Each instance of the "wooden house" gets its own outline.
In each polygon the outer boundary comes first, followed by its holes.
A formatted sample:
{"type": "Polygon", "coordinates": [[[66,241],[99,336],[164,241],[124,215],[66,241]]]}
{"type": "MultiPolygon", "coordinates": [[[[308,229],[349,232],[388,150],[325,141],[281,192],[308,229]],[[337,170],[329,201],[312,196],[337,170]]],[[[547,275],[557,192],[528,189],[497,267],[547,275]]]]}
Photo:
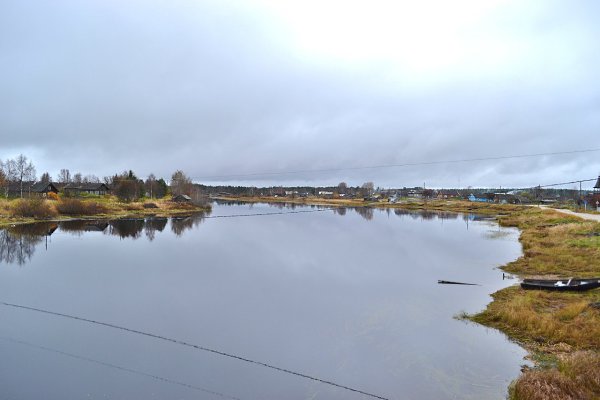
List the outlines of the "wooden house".
{"type": "Polygon", "coordinates": [[[190,203],[192,200],[190,196],[184,194],[180,194],[178,195],[173,197],[172,200],[172,201],[180,203],[190,203]]]}
{"type": "Polygon", "coordinates": [[[8,197],[22,197],[26,198],[33,197],[46,197],[49,192],[58,193],[58,189],[54,183],[48,182],[42,182],[24,181],[22,182],[10,182],[6,188],[8,197]]]}
{"type": "Polygon", "coordinates": [[[55,184],[51,182],[38,182],[31,185],[30,192],[33,196],[34,195],[41,197],[46,197],[49,193],[53,193],[58,194],[59,191],[55,184]]]}
{"type": "Polygon", "coordinates": [[[110,189],[106,184],[102,183],[69,183],[63,187],[63,190],[66,195],[78,196],[83,194],[92,195],[105,195],[109,193],[110,189]]]}

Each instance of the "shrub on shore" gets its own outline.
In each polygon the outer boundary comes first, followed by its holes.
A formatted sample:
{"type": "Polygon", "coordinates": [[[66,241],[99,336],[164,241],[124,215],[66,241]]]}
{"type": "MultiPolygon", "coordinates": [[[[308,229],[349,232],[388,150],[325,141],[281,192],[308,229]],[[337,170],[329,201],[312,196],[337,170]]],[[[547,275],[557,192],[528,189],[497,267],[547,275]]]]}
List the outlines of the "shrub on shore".
{"type": "Polygon", "coordinates": [[[14,202],[11,212],[12,216],[23,217],[28,218],[45,219],[55,217],[57,214],[56,210],[47,202],[41,199],[31,199],[27,200],[21,199],[14,202]]]}
{"type": "Polygon", "coordinates": [[[59,196],[55,193],[53,192],[49,192],[47,195],[47,199],[50,200],[58,201],[59,200],[59,196]]]}
{"type": "Polygon", "coordinates": [[[107,212],[107,208],[103,205],[99,203],[95,202],[88,201],[84,201],[72,198],[64,198],[56,205],[56,209],[62,214],[67,215],[93,215],[105,213],[107,212]]]}

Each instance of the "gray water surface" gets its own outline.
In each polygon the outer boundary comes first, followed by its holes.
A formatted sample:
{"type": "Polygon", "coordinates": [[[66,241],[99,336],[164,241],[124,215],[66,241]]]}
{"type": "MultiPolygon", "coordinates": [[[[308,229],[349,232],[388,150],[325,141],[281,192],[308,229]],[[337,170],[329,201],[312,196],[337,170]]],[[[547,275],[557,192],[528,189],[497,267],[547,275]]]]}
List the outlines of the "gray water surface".
{"type": "MultiPolygon", "coordinates": [[[[518,375],[525,351],[496,331],[454,319],[456,313],[480,311],[490,300],[489,294],[514,282],[503,281],[498,267],[520,256],[517,230],[499,227],[495,222],[470,215],[395,212],[369,209],[309,212],[233,218],[213,218],[226,215],[318,210],[310,207],[281,208],[263,205],[215,205],[211,216],[168,219],[49,223],[0,231],[0,300],[88,318],[180,340],[307,374],[391,399],[504,399],[509,382],[518,375]],[[437,285],[437,279],[472,282],[481,286],[437,285]]],[[[243,399],[368,399],[364,395],[223,356],[132,333],[65,318],[0,305],[0,399],[218,399],[227,396],[243,399]]]]}

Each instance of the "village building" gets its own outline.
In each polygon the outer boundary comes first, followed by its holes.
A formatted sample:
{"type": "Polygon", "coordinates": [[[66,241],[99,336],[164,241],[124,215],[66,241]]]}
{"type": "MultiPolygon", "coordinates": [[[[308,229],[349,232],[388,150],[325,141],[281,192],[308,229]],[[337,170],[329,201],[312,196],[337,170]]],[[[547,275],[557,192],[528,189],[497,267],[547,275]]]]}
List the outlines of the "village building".
{"type": "Polygon", "coordinates": [[[180,203],[188,203],[192,201],[191,197],[187,195],[183,194],[178,194],[180,195],[177,195],[172,198],[172,201],[180,203]]]}
{"type": "Polygon", "coordinates": [[[588,203],[592,205],[591,206],[596,208],[597,211],[600,211],[600,176],[599,176],[595,185],[594,185],[592,194],[588,197],[588,203]]]}
{"type": "Polygon", "coordinates": [[[27,197],[25,198],[34,197],[46,197],[49,193],[53,193],[57,194],[59,191],[57,187],[54,183],[48,182],[41,182],[26,181],[22,182],[10,182],[6,188],[8,197],[27,197]]]}
{"type": "Polygon", "coordinates": [[[88,195],[105,195],[109,193],[110,189],[106,184],[102,183],[69,183],[63,187],[63,192],[67,195],[75,196],[79,196],[83,194],[88,195]]]}

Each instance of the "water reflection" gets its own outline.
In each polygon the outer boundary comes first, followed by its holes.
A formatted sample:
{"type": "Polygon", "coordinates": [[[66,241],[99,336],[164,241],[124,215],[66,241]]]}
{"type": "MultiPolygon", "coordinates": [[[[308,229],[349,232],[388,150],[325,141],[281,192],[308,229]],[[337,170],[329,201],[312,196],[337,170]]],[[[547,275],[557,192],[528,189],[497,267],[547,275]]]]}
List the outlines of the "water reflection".
{"type": "MultiPolygon", "coordinates": [[[[178,237],[203,223],[210,214],[204,213],[167,218],[163,217],[135,218],[109,220],[79,220],[38,223],[13,226],[0,231],[0,263],[23,265],[29,261],[35,252],[37,246],[43,243],[47,249],[48,239],[57,229],[61,232],[73,235],[80,236],[87,232],[97,232],[123,239],[136,240],[144,236],[148,241],[153,241],[158,233],[163,232],[170,222],[170,230],[178,237]]],[[[454,220],[460,218],[464,220],[468,230],[470,222],[490,220],[494,217],[471,214],[461,214],[449,212],[395,209],[387,209],[368,207],[336,207],[331,209],[334,214],[344,217],[352,211],[360,216],[364,221],[372,221],[376,212],[385,213],[389,216],[393,212],[397,217],[423,221],[438,220],[454,220]]],[[[292,211],[300,207],[313,210],[326,210],[330,207],[318,205],[302,206],[292,203],[273,203],[266,205],[270,208],[274,207],[280,210],[288,209],[292,211]]],[[[502,231],[489,233],[489,238],[501,238],[506,234],[502,231]]],[[[220,201],[219,204],[229,206],[240,204],[233,201],[220,201]]],[[[253,204],[243,204],[251,209],[253,204]]]]}
{"type": "MultiPolygon", "coordinates": [[[[96,232],[111,236],[116,236],[122,239],[136,240],[143,236],[149,241],[154,241],[157,232],[162,232],[169,222],[169,218],[152,217],[146,218],[107,220],[76,220],[56,222],[50,222],[16,225],[0,230],[0,263],[24,265],[31,260],[38,246],[43,245],[46,250],[51,242],[48,240],[55,231],[75,236],[81,236],[85,233],[96,232]]],[[[207,214],[203,213],[171,218],[171,231],[178,236],[202,223],[207,214]]]]}
{"type": "Polygon", "coordinates": [[[167,225],[168,219],[166,218],[154,218],[146,220],[145,228],[145,233],[146,237],[149,241],[153,241],[155,237],[157,231],[162,232],[167,225]]]}
{"type": "Polygon", "coordinates": [[[10,264],[17,263],[15,264],[22,265],[28,262],[32,257],[35,252],[36,246],[44,242],[47,244],[47,238],[55,232],[58,226],[56,223],[42,223],[38,224],[17,225],[0,231],[0,262],[10,264]]]}
{"type": "MultiPolygon", "coordinates": [[[[504,399],[507,385],[518,373],[523,353],[500,334],[454,320],[456,313],[480,311],[489,300],[488,294],[508,285],[493,268],[519,257],[518,231],[486,222],[472,222],[477,216],[438,213],[398,212],[393,209],[351,209],[247,218],[234,216],[275,213],[271,207],[257,204],[250,212],[248,206],[216,206],[211,221],[207,217],[108,221],[93,220],[16,228],[37,231],[37,240],[48,238],[49,251],[43,251],[42,242],[32,246],[38,252],[26,261],[29,268],[0,268],[0,293],[8,301],[118,324],[179,339],[293,369],[395,399],[504,399]],[[461,287],[437,285],[439,279],[478,283],[482,286],[461,287]],[[510,231],[509,240],[487,240],[486,231],[510,231]]],[[[146,373],[190,383],[247,400],[283,398],[345,400],[366,398],[237,361],[195,351],[163,341],[58,318],[3,307],[0,337],[8,337],[115,365],[139,368],[146,373]]],[[[67,398],[194,398],[186,387],[148,380],[96,365],[0,341],[3,370],[2,392],[11,398],[61,400],[67,398]]],[[[27,234],[14,230],[6,233],[27,243],[27,234]]],[[[302,211],[319,211],[319,207],[297,207],[302,211]]]]}
{"type": "Polygon", "coordinates": [[[85,232],[103,232],[109,225],[108,221],[104,220],[91,221],[89,220],[75,220],[73,221],[68,221],[60,222],[60,230],[63,232],[70,233],[77,236],[81,236],[85,232]]]}
{"type": "Polygon", "coordinates": [[[175,235],[180,236],[187,230],[191,229],[201,224],[205,220],[205,215],[193,215],[195,216],[179,217],[175,217],[171,219],[171,230],[175,235]]]}

